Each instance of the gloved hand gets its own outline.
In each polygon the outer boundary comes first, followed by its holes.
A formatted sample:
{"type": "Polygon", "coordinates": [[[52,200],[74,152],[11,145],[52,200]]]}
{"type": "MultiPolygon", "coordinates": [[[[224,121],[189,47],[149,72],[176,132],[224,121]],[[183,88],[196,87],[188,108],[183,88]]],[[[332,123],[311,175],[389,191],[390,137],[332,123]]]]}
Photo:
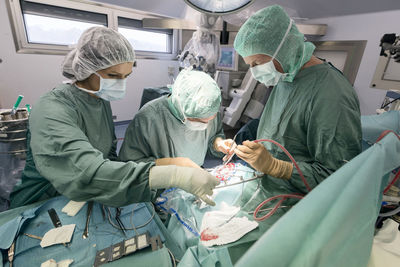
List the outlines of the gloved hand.
{"type": "Polygon", "coordinates": [[[234,148],[237,146],[233,139],[222,139],[221,137],[217,137],[214,142],[214,148],[215,150],[223,153],[228,155],[228,156],[234,152],[234,148]]]}
{"type": "Polygon", "coordinates": [[[278,178],[288,179],[292,176],[293,167],[291,163],[284,161],[276,159],[270,154],[263,144],[250,141],[244,141],[243,144],[238,146],[235,150],[236,155],[251,165],[256,170],[272,176],[278,178]]]}
{"type": "Polygon", "coordinates": [[[166,188],[177,187],[197,196],[209,205],[214,206],[215,202],[211,200],[208,196],[211,196],[213,194],[213,190],[219,182],[217,178],[210,174],[206,171],[202,169],[185,167],[182,167],[171,165],[167,166],[156,166],[151,168],[149,178],[149,184],[150,188],[155,189],[162,189],[166,188]]]}
{"type": "Polygon", "coordinates": [[[185,167],[200,168],[201,168],[200,166],[195,163],[190,159],[185,157],[177,157],[173,158],[162,158],[156,159],[155,164],[156,162],[156,166],[173,165],[185,167]]]}

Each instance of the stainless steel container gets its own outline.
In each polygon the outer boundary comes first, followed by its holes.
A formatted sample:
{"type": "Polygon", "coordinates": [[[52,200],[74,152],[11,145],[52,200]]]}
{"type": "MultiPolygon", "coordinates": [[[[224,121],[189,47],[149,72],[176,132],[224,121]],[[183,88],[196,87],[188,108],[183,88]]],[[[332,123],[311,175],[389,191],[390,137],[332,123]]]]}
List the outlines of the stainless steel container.
{"type": "Polygon", "coordinates": [[[15,156],[25,160],[26,144],[26,135],[28,124],[28,113],[26,109],[18,109],[15,115],[11,115],[11,111],[4,111],[0,113],[0,154],[7,154],[15,156]]]}
{"type": "Polygon", "coordinates": [[[24,168],[27,148],[26,139],[28,124],[28,113],[26,109],[18,109],[15,115],[11,115],[11,110],[4,110],[0,111],[0,212],[8,208],[9,200],[9,196],[15,184],[19,183],[21,178],[22,172],[24,168]]]}

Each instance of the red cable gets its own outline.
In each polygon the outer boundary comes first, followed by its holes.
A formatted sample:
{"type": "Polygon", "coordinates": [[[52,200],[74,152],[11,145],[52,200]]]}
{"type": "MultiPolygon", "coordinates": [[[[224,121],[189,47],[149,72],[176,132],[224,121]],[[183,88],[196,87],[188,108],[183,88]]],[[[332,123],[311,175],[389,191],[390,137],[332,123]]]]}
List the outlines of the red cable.
{"type": "MultiPolygon", "coordinates": [[[[257,221],[262,221],[268,218],[273,215],[282,203],[282,202],[288,198],[294,198],[301,199],[304,197],[299,194],[282,194],[269,198],[265,200],[260,204],[259,204],[253,214],[253,218],[257,221]],[[269,202],[279,198],[281,198],[271,211],[265,215],[261,217],[257,217],[257,214],[262,207],[264,205],[269,202]]],[[[306,181],[304,176],[296,162],[289,152],[280,144],[274,140],[266,139],[260,139],[253,141],[257,143],[262,142],[270,142],[275,144],[279,146],[286,154],[291,160],[295,166],[308,191],[312,191],[310,187],[306,181]]],[[[383,132],[378,138],[375,143],[379,142],[383,138],[390,133],[394,133],[400,140],[400,136],[395,132],[391,130],[387,130],[383,132]]],[[[400,168],[391,183],[384,189],[383,193],[386,193],[393,184],[399,179],[400,175],[400,168]]]]}
{"type": "Polygon", "coordinates": [[[253,214],[253,218],[257,221],[262,221],[268,218],[273,215],[282,203],[282,202],[288,198],[295,198],[302,199],[303,197],[303,195],[290,194],[284,194],[280,195],[274,196],[265,200],[260,204],[257,207],[253,214]],[[261,217],[257,217],[257,214],[262,207],[262,206],[271,201],[278,198],[282,198],[275,206],[272,210],[265,215],[261,217]]]}
{"type": "MultiPolygon", "coordinates": [[[[399,140],[400,140],[400,136],[395,132],[391,130],[386,130],[381,133],[381,134],[375,142],[376,143],[378,142],[386,136],[387,134],[392,133],[396,135],[399,140]]],[[[394,178],[388,186],[384,189],[383,194],[385,194],[393,184],[397,181],[400,176],[400,168],[394,178]]]]}
{"type": "MultiPolygon", "coordinates": [[[[257,207],[253,214],[253,218],[257,221],[262,221],[268,218],[273,215],[282,203],[284,201],[288,198],[294,198],[301,199],[305,196],[298,194],[284,194],[280,195],[274,196],[265,200],[260,204],[257,207]],[[257,217],[257,214],[262,207],[267,203],[278,198],[281,198],[271,211],[269,212],[265,215],[261,217],[257,217]]],[[[264,142],[270,142],[280,147],[290,159],[293,163],[297,170],[308,191],[311,191],[311,187],[308,184],[304,176],[297,163],[293,157],[282,145],[277,142],[273,140],[267,139],[260,139],[254,141],[255,143],[264,142]]]]}
{"type": "Polygon", "coordinates": [[[395,134],[398,138],[399,140],[400,138],[400,137],[397,133],[392,130],[385,130],[385,132],[384,130],[375,142],[376,143],[378,142],[384,137],[388,134],[391,133],[395,134]]]}
{"type": "Polygon", "coordinates": [[[398,179],[400,176],[400,168],[397,173],[391,183],[384,189],[383,194],[385,194],[390,188],[398,179]]]}
{"type": "Polygon", "coordinates": [[[273,140],[267,139],[261,139],[253,141],[257,143],[262,142],[270,142],[275,144],[280,147],[291,160],[295,166],[308,191],[311,191],[311,188],[306,181],[306,180],[297,163],[293,157],[282,145],[277,142],[273,140]]]}

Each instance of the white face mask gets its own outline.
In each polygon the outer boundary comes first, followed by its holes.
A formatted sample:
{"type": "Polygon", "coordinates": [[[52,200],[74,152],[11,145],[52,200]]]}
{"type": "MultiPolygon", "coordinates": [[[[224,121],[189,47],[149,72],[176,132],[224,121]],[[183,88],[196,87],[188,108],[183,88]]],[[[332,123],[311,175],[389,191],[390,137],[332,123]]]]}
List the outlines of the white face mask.
{"type": "Polygon", "coordinates": [[[255,66],[251,68],[251,72],[254,78],[254,79],[267,86],[275,86],[280,80],[284,78],[287,74],[283,74],[276,70],[276,69],[272,61],[272,60],[264,64],[255,66]]]}
{"type": "Polygon", "coordinates": [[[284,74],[277,71],[273,62],[273,61],[278,53],[284,42],[284,41],[289,33],[293,22],[291,19],[290,22],[286,32],[278,47],[270,61],[264,64],[253,67],[251,69],[252,76],[258,81],[266,85],[267,86],[274,86],[282,79],[288,74],[286,73],[284,74]]]}
{"type": "Polygon", "coordinates": [[[81,90],[95,95],[105,100],[110,101],[118,100],[124,98],[126,91],[126,83],[127,79],[126,78],[122,79],[106,79],[102,78],[99,74],[95,73],[100,79],[100,87],[98,91],[87,90],[87,89],[79,87],[75,85],[75,86],[81,90]]]}
{"type": "Polygon", "coordinates": [[[179,100],[177,99],[176,99],[182,114],[184,118],[184,119],[182,122],[186,127],[193,131],[202,131],[207,129],[209,122],[205,123],[197,121],[191,121],[187,119],[186,115],[185,115],[181,104],[179,100]]]}
{"type": "Polygon", "coordinates": [[[186,118],[185,117],[185,121],[183,122],[190,130],[197,131],[201,131],[206,130],[208,126],[208,122],[206,123],[201,122],[197,121],[191,121],[186,118]]]}

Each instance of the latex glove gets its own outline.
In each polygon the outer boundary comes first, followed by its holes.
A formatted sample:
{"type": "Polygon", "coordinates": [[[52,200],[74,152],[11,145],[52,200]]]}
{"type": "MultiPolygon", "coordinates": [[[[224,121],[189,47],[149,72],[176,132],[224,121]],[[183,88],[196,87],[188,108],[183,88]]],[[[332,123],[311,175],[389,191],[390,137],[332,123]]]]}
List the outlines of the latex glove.
{"type": "Polygon", "coordinates": [[[228,156],[232,154],[234,152],[234,148],[237,146],[233,139],[223,139],[219,137],[217,137],[214,142],[214,148],[215,150],[223,153],[228,155],[228,156]]]}
{"type": "Polygon", "coordinates": [[[185,157],[176,157],[174,158],[164,158],[156,159],[155,164],[156,162],[156,166],[173,165],[185,167],[200,168],[202,168],[190,159],[185,157]]]}
{"type": "Polygon", "coordinates": [[[293,167],[291,163],[284,161],[276,159],[270,154],[263,144],[250,141],[246,141],[242,143],[244,144],[238,146],[235,150],[236,155],[243,160],[250,164],[256,170],[272,176],[279,178],[288,179],[292,176],[293,167]]]}
{"type": "Polygon", "coordinates": [[[149,178],[149,184],[150,188],[155,189],[159,189],[177,187],[197,196],[209,205],[214,206],[215,202],[211,200],[208,196],[211,196],[213,193],[213,189],[219,184],[219,180],[215,177],[203,169],[184,167],[170,165],[168,166],[156,166],[151,168],[149,178]]]}

